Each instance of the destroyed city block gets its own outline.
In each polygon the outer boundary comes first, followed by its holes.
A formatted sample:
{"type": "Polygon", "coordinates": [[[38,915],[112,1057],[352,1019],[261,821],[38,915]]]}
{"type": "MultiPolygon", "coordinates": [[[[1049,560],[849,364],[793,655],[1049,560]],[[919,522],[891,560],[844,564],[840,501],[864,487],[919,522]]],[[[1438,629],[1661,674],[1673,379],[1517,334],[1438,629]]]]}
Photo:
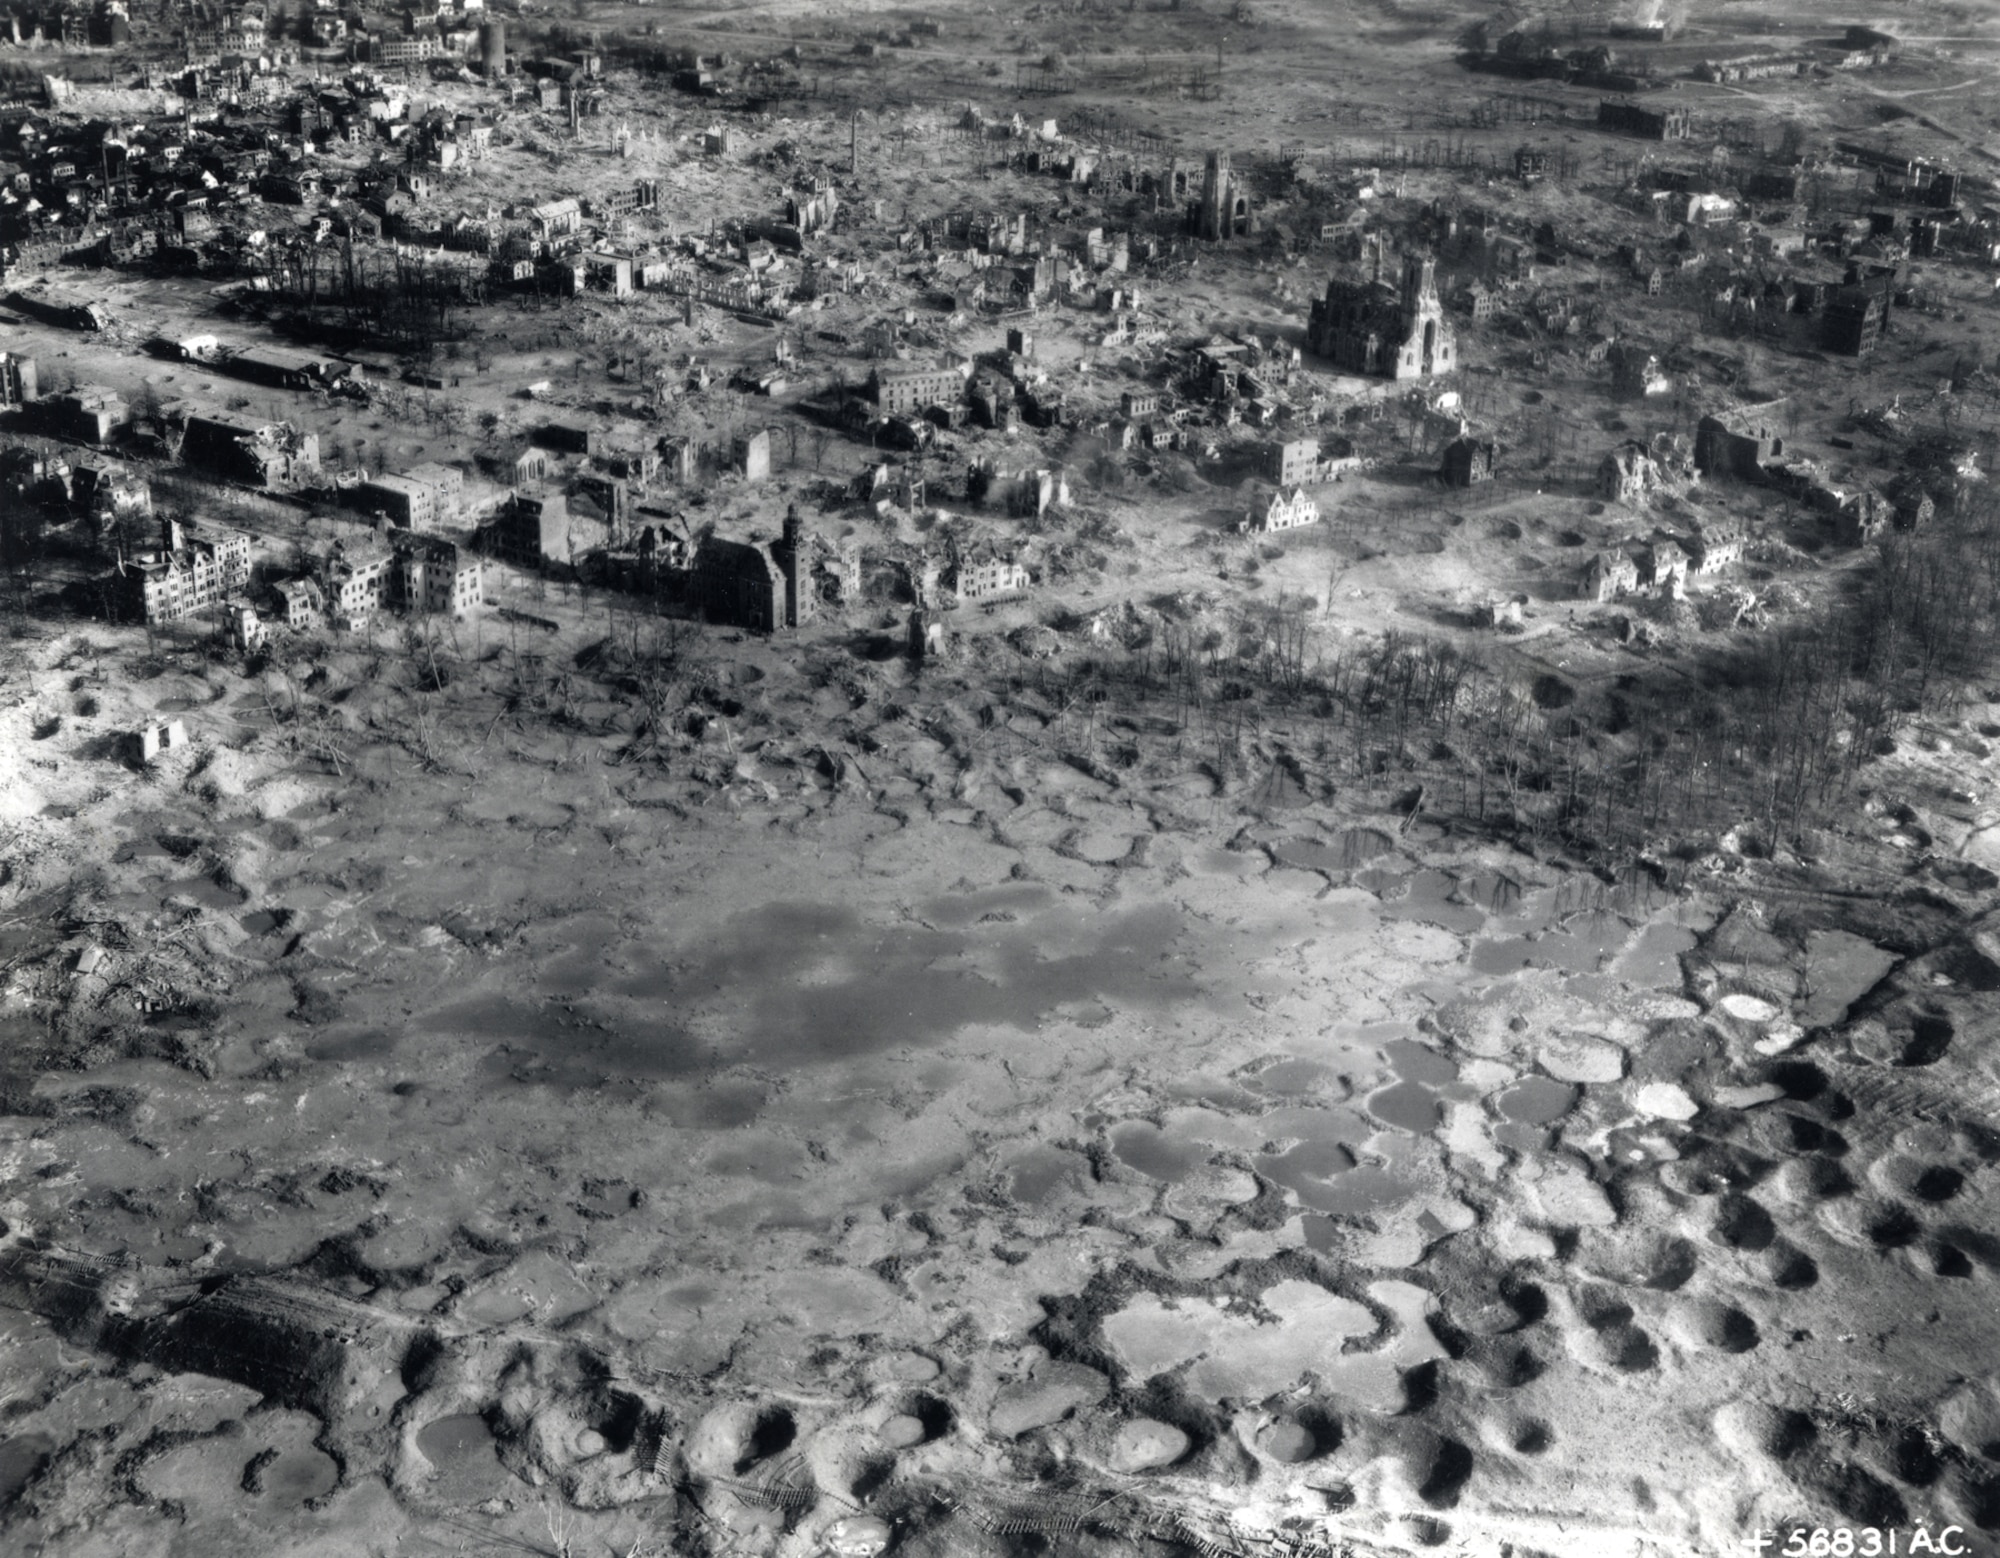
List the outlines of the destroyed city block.
{"type": "Polygon", "coordinates": [[[1683,1558],[2000,1553],[2000,93],[2000,8],[1977,0],[1330,5],[1326,0],[563,0],[0,1],[0,1551],[46,1558],[535,1553],[550,1558],[1683,1558]]]}

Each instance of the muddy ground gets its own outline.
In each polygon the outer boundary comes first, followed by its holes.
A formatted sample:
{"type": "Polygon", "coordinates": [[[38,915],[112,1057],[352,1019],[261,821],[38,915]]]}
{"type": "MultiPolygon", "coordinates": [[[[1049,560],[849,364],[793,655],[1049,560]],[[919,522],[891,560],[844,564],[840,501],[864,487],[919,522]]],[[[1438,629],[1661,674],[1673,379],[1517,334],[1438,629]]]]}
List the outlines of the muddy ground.
{"type": "Polygon", "coordinates": [[[808,1552],[866,1509],[914,1551],[1020,1550],[1035,1529],[1075,1547],[1235,1542],[1262,1525],[1383,1551],[1711,1552],[1788,1518],[1994,1527],[2000,1398],[1975,1361],[1992,1352],[1994,1102],[1989,815],[1940,798],[1975,768],[1987,708],[1902,761],[1906,805],[1822,846],[1870,896],[1827,892],[1825,875],[1715,853],[1688,894],[1601,880],[1393,810],[1390,798],[1274,763],[1281,727],[1221,775],[1161,727],[1099,762],[1023,660],[910,669],[795,645],[738,644],[687,674],[700,691],[657,739],[600,679],[572,670],[565,715],[517,647],[429,659],[336,652],[260,679],[181,648],[147,662],[98,631],[18,641],[8,754],[6,1440],[11,1539],[47,1553],[175,1553],[281,1531],[288,1551],[411,1550],[519,1541],[551,1550],[548,1504],[590,1541],[808,1552]],[[194,742],[142,773],[116,735],[150,713],[179,713],[194,742]]]}

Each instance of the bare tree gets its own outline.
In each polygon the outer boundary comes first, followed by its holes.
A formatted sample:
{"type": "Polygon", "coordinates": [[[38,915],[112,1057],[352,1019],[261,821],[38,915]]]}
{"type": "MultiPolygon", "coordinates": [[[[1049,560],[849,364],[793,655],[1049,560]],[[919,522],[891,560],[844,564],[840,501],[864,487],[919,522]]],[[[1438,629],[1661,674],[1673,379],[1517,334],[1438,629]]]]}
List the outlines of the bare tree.
{"type": "Polygon", "coordinates": [[[578,1535],[576,1516],[572,1510],[559,1509],[551,1499],[544,1506],[548,1532],[554,1547],[555,1558],[576,1558],[574,1545],[578,1535]]]}

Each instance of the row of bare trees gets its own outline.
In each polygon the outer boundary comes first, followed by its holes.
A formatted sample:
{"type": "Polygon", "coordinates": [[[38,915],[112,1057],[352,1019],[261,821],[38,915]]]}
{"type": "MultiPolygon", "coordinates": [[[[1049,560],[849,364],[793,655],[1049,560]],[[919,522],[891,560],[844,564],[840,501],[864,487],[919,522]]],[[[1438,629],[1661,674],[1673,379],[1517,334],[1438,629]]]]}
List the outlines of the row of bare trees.
{"type": "Polygon", "coordinates": [[[347,327],[387,341],[426,346],[453,335],[455,311],[485,302],[486,280],[483,269],[392,246],[298,241],[277,246],[269,259],[269,277],[274,294],[316,318],[324,311],[347,327]]]}
{"type": "Polygon", "coordinates": [[[1021,678],[1058,710],[1095,709],[1085,733],[1111,729],[1118,708],[1166,716],[1217,774],[1252,778],[1256,753],[1312,764],[1326,787],[1422,786],[1428,812],[1618,858],[1747,823],[1769,845],[1821,824],[1848,798],[1866,766],[1914,719],[1946,716],[2000,650],[2000,502],[1983,497],[1922,531],[1890,535],[1850,595],[1747,640],[1728,640],[1703,657],[1694,676],[1667,664],[1582,692],[1554,674],[1532,678],[1440,640],[1394,633],[1366,642],[1324,639],[1316,602],[1296,599],[1222,623],[1161,619],[1142,647],[1040,666],[1021,678]]]}

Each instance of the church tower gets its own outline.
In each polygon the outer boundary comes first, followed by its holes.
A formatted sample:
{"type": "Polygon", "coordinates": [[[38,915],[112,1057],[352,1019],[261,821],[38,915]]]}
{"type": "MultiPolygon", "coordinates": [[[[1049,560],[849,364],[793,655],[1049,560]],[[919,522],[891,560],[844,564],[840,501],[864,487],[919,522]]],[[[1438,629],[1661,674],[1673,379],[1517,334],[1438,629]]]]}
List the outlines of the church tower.
{"type": "Polygon", "coordinates": [[[798,627],[813,619],[816,614],[817,601],[813,585],[811,536],[795,505],[788,505],[779,546],[775,549],[784,577],[787,626],[798,627]]]}
{"type": "Polygon", "coordinates": [[[1400,301],[1402,321],[1401,341],[1393,366],[1393,376],[1399,379],[1450,373],[1457,368],[1455,335],[1446,319],[1436,282],[1434,259],[1428,255],[1405,255],[1403,263],[1400,301]]]}
{"type": "Polygon", "coordinates": [[[1434,259],[1427,255],[1412,255],[1404,256],[1401,287],[1402,305],[1406,317],[1413,321],[1426,312],[1442,308],[1436,285],[1434,259]]]}
{"type": "Polygon", "coordinates": [[[1197,220],[1198,236],[1213,241],[1225,238],[1227,233],[1224,213],[1230,179],[1230,164],[1226,153],[1213,150],[1206,153],[1203,184],[1197,220]]]}
{"type": "Polygon", "coordinates": [[[1196,236],[1211,241],[1247,236],[1250,230],[1248,198],[1234,179],[1228,153],[1212,149],[1205,156],[1203,184],[1199,201],[1193,212],[1193,230],[1196,236]]]}

